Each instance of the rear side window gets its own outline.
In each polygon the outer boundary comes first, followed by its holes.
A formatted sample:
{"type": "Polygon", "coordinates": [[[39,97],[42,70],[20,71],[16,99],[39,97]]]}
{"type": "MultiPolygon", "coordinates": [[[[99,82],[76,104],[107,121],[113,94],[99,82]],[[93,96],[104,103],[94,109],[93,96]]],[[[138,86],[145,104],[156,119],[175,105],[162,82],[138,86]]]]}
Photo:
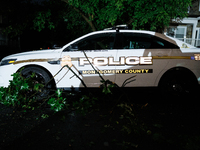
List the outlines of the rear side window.
{"type": "Polygon", "coordinates": [[[160,38],[156,37],[152,35],[140,33],[121,33],[121,37],[122,35],[123,37],[122,49],[166,49],[177,48],[177,46],[167,41],[160,38]]]}
{"type": "Polygon", "coordinates": [[[155,36],[152,36],[152,42],[150,43],[152,43],[150,48],[157,49],[167,49],[180,48],[178,46],[165,40],[155,36]]]}
{"type": "Polygon", "coordinates": [[[151,37],[148,35],[146,35],[139,33],[140,34],[136,33],[124,33],[123,36],[123,49],[146,49],[150,47],[151,45],[151,37]]]}

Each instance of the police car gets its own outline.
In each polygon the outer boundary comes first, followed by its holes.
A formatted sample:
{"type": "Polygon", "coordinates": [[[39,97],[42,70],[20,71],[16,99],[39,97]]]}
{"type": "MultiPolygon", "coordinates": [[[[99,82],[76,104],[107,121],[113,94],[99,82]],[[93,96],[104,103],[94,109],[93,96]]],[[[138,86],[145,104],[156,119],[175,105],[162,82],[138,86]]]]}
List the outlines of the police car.
{"type": "Polygon", "coordinates": [[[99,87],[101,84],[99,76],[100,73],[105,80],[109,80],[120,86],[128,79],[134,76],[135,81],[129,83],[124,87],[161,87],[165,90],[183,92],[191,92],[200,82],[200,50],[192,46],[165,35],[149,31],[121,29],[115,27],[115,29],[93,32],[85,35],[67,44],[61,48],[57,49],[40,50],[15,54],[6,57],[2,59],[0,67],[0,86],[7,87],[9,84],[9,80],[12,80],[12,74],[19,71],[24,68],[21,73],[26,77],[35,72],[37,81],[46,84],[46,91],[54,87],[67,89],[84,87],[81,81],[73,74],[75,73],[82,79],[87,87],[99,87]],[[92,64],[96,69],[92,68],[92,64]],[[53,78],[50,82],[48,81],[53,78]]]}

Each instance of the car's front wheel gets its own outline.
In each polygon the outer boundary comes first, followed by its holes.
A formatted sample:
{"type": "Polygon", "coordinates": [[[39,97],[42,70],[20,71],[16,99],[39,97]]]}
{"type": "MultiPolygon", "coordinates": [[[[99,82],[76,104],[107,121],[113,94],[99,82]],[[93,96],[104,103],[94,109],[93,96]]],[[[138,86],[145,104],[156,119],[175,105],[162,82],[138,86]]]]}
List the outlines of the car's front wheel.
{"type": "Polygon", "coordinates": [[[53,87],[53,85],[49,82],[51,78],[47,72],[41,68],[33,66],[32,66],[24,68],[21,72],[22,76],[24,76],[26,78],[31,78],[31,87],[28,92],[27,94],[30,96],[33,96],[37,98],[37,100],[40,100],[47,97],[48,96],[50,92],[53,87]]]}

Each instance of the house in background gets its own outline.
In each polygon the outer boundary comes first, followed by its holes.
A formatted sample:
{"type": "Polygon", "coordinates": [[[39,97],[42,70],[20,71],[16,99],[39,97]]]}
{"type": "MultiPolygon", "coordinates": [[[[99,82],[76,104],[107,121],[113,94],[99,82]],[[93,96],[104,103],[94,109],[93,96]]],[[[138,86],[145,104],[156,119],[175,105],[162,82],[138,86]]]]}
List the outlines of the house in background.
{"type": "Polygon", "coordinates": [[[192,6],[188,11],[188,17],[183,19],[184,20],[172,20],[172,21],[165,31],[165,34],[183,41],[194,46],[199,47],[200,47],[200,0],[193,0],[192,5],[192,6]]]}

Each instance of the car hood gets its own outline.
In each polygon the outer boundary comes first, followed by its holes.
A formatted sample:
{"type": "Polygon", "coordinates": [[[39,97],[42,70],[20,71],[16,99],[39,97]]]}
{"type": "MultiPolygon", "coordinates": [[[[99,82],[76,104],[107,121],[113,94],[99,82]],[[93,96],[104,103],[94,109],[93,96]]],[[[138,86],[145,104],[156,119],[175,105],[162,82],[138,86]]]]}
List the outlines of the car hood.
{"type": "Polygon", "coordinates": [[[25,52],[14,54],[8,56],[3,58],[2,60],[9,59],[25,60],[32,59],[53,59],[51,58],[55,59],[60,57],[61,49],[57,49],[59,50],[43,50],[33,51],[25,52]]]}

